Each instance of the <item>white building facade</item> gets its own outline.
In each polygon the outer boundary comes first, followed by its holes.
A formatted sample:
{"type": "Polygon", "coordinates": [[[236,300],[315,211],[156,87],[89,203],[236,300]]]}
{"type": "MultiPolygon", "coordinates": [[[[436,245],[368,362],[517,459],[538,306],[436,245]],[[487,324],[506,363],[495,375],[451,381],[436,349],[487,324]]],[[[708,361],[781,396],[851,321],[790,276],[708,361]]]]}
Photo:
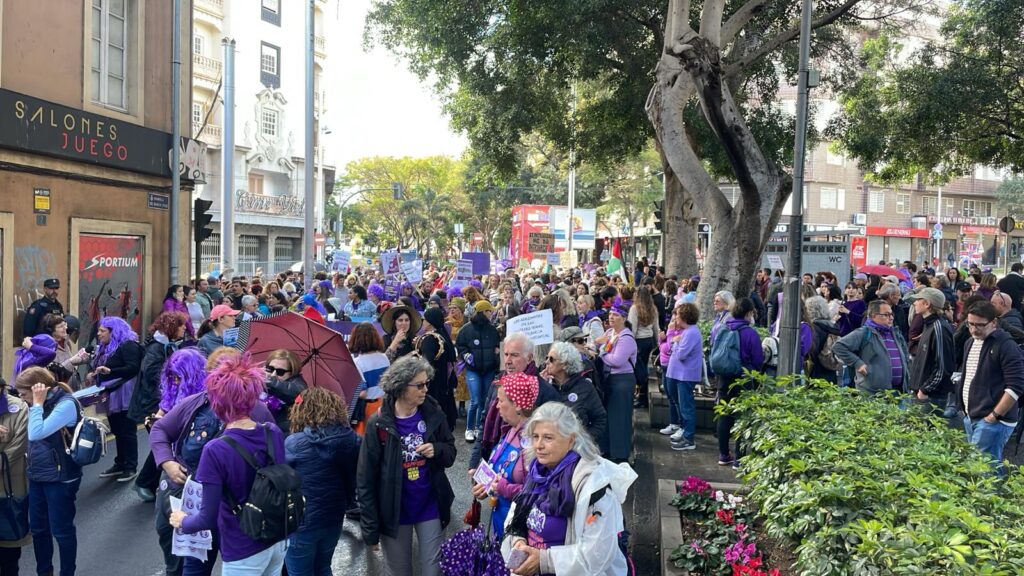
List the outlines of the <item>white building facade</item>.
{"type": "MultiPolygon", "coordinates": [[[[302,0],[194,0],[192,41],[193,77],[192,136],[206,145],[206,184],[197,186],[196,196],[212,201],[213,235],[202,243],[200,253],[202,274],[221,270],[221,227],[223,184],[222,166],[224,110],[223,101],[224,39],[235,40],[234,79],[235,98],[232,197],[234,208],[234,274],[252,275],[261,270],[266,275],[281,271],[302,259],[305,210],[305,61],[306,1],[302,0]]],[[[334,166],[323,166],[322,139],[327,100],[321,79],[325,77],[328,40],[336,22],[336,0],[315,0],[314,98],[315,188],[328,190],[317,195],[321,203],[334,181],[334,166]]]]}

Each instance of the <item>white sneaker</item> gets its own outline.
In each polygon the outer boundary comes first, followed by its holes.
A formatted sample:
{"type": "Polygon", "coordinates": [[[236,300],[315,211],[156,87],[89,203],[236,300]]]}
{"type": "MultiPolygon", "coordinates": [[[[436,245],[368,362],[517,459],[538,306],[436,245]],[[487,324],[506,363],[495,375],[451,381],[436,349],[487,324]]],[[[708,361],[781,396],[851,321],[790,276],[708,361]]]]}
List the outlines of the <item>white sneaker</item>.
{"type": "Polygon", "coordinates": [[[684,432],[682,429],[678,429],[675,433],[673,433],[670,437],[671,442],[676,443],[680,442],[684,436],[684,432]]]}
{"type": "Polygon", "coordinates": [[[671,435],[675,433],[680,430],[679,426],[670,424],[658,432],[662,435],[671,435]]]}
{"type": "Polygon", "coordinates": [[[464,438],[467,443],[471,443],[475,442],[476,436],[473,430],[466,430],[464,438]]]}

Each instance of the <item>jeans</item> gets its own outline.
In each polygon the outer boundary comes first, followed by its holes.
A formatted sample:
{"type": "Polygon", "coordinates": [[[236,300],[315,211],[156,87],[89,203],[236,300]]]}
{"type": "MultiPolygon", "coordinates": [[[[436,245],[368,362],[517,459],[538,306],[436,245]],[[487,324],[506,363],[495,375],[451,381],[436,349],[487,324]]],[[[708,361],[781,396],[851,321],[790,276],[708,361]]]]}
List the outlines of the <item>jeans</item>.
{"type": "Polygon", "coordinates": [[[77,537],[74,521],[76,510],[75,499],[81,483],[81,477],[71,482],[29,482],[29,492],[30,506],[29,510],[30,524],[36,561],[36,570],[39,575],[53,573],[53,540],[56,539],[59,551],[60,567],[59,576],[74,576],[76,568],[77,546],[77,537]]]}
{"type": "Polygon", "coordinates": [[[396,538],[392,538],[382,535],[380,541],[385,567],[385,576],[412,576],[414,572],[412,560],[413,549],[412,542],[414,530],[418,541],[420,576],[440,576],[440,547],[445,537],[441,525],[440,519],[435,519],[411,525],[399,525],[396,538]]]}
{"type": "Polygon", "coordinates": [[[669,425],[680,426],[682,422],[680,414],[677,385],[679,381],[663,375],[663,382],[664,390],[669,402],[669,425]]]}
{"type": "Polygon", "coordinates": [[[649,386],[649,363],[651,354],[657,345],[654,336],[646,338],[641,338],[636,340],[637,348],[637,354],[634,372],[636,379],[638,401],[644,404],[648,404],[649,386]]]}
{"type": "Polygon", "coordinates": [[[993,424],[980,419],[972,422],[969,416],[965,416],[963,421],[968,441],[973,444],[982,452],[990,457],[997,472],[1000,476],[1005,477],[1007,473],[1003,463],[1003,450],[1015,428],[998,422],[993,424]]]}
{"type": "Polygon", "coordinates": [[[470,396],[470,400],[467,412],[466,431],[476,430],[481,422],[485,410],[487,409],[486,400],[489,394],[491,384],[495,377],[495,372],[480,373],[470,370],[466,370],[466,381],[470,396]]]}
{"type": "Polygon", "coordinates": [[[342,525],[340,521],[337,525],[307,530],[302,530],[293,534],[289,540],[289,547],[285,558],[285,562],[289,576],[332,576],[331,561],[342,531],[342,525]]]}
{"type": "Polygon", "coordinates": [[[111,432],[115,437],[116,452],[115,465],[121,466],[125,471],[135,471],[138,466],[138,446],[137,423],[128,417],[128,411],[124,411],[108,415],[111,432]]]}
{"type": "Polygon", "coordinates": [[[682,429],[684,438],[692,443],[695,437],[696,421],[696,407],[694,393],[697,382],[667,379],[667,382],[671,381],[677,393],[677,403],[680,415],[682,429]]]}
{"type": "Polygon", "coordinates": [[[223,562],[221,576],[278,576],[282,573],[287,546],[287,541],[282,540],[263,551],[243,559],[230,562],[223,562]]]}

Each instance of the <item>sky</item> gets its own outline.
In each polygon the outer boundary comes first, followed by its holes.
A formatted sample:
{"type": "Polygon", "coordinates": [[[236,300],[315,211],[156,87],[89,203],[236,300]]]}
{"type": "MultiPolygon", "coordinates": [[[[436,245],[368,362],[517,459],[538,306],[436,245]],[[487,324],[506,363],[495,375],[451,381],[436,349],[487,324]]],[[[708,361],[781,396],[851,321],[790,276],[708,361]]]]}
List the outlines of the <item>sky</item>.
{"type": "Polygon", "coordinates": [[[365,18],[373,0],[339,0],[331,5],[326,16],[338,19],[330,26],[338,32],[328,40],[328,82],[326,86],[328,103],[326,123],[331,132],[326,139],[327,163],[336,165],[339,176],[348,162],[366,156],[398,156],[461,155],[467,144],[463,136],[453,133],[430,86],[421,82],[408,68],[407,64],[385,48],[376,46],[366,53],[363,48],[363,34],[365,18]]]}

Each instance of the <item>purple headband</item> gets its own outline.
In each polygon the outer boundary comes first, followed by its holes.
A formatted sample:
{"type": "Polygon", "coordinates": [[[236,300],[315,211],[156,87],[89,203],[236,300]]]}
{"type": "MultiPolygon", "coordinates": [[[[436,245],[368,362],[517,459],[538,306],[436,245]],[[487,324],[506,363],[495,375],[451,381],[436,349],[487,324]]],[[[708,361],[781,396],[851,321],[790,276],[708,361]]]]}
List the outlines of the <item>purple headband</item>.
{"type": "Polygon", "coordinates": [[[624,317],[627,317],[629,312],[629,308],[626,303],[620,297],[616,297],[613,301],[611,305],[610,311],[618,314],[624,317]]]}

